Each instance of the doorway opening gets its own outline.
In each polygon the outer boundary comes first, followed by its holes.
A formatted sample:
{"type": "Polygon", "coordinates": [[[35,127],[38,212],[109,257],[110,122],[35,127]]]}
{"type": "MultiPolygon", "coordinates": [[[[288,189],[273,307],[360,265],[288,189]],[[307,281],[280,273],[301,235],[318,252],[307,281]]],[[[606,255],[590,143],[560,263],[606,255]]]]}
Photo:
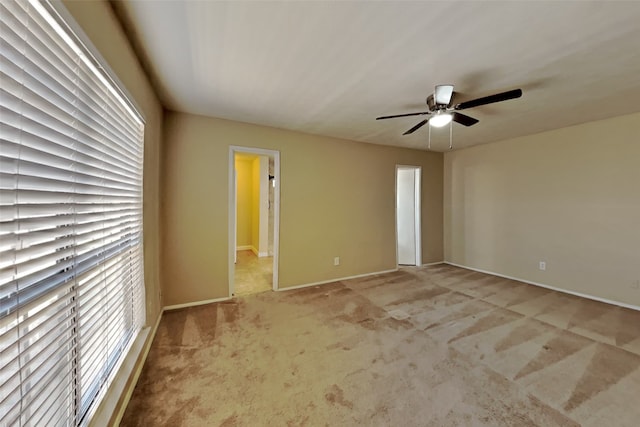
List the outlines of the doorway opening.
{"type": "Polygon", "coordinates": [[[279,173],[279,151],[231,146],[229,159],[229,296],[239,296],[278,289],[279,193],[280,186],[279,173]]]}
{"type": "Polygon", "coordinates": [[[421,168],[416,166],[405,166],[397,165],[396,170],[396,213],[397,261],[398,265],[411,265],[418,266],[422,264],[421,255],[421,168]]]}

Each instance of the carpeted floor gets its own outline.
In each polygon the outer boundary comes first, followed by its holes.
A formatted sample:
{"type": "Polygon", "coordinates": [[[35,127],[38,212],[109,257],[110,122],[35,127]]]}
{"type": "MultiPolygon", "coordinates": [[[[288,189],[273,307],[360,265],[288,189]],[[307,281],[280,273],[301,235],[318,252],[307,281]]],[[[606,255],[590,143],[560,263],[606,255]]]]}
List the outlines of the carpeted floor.
{"type": "Polygon", "coordinates": [[[284,292],[267,292],[219,303],[166,312],[161,321],[154,343],[121,425],[128,426],[351,426],[637,426],[640,419],[640,312],[629,310],[447,265],[404,269],[399,272],[284,292]]]}

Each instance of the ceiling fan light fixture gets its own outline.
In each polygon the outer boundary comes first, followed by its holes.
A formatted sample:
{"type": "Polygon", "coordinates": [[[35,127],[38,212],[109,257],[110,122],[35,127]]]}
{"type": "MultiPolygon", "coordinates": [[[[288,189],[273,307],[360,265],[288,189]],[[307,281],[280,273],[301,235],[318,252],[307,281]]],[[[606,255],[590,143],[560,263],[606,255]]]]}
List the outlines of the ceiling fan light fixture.
{"type": "Polygon", "coordinates": [[[448,124],[452,121],[452,115],[448,113],[437,113],[439,114],[433,116],[429,121],[430,126],[431,126],[439,128],[444,126],[448,124]]]}

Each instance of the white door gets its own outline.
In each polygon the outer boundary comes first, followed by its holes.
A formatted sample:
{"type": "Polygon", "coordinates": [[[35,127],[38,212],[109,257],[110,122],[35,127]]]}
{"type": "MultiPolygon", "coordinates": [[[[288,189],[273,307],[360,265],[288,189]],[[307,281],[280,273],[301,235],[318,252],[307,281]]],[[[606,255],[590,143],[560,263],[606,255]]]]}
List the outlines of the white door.
{"type": "Polygon", "coordinates": [[[398,166],[396,180],[396,204],[397,238],[397,253],[399,265],[421,265],[420,230],[420,167],[412,167],[398,166]]]}
{"type": "Polygon", "coordinates": [[[259,229],[258,252],[258,257],[264,257],[269,256],[269,190],[269,156],[259,156],[259,167],[260,182],[259,187],[259,229]]]}

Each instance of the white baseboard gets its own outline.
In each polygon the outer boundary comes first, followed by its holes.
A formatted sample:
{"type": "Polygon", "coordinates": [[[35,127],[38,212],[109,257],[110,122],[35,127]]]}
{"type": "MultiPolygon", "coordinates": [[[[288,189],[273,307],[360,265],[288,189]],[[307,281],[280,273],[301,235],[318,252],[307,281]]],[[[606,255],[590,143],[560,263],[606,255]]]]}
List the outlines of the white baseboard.
{"type": "Polygon", "coordinates": [[[531,281],[516,277],[504,275],[499,273],[494,272],[471,267],[446,261],[443,263],[449,265],[500,277],[507,279],[519,281],[528,284],[576,296],[597,301],[630,309],[640,311],[640,306],[637,306],[621,302],[599,297],[584,293],[569,290],[536,282],[531,281]]]}
{"type": "Polygon", "coordinates": [[[278,288],[277,291],[285,291],[303,288],[321,285],[335,282],[340,281],[353,279],[365,277],[382,274],[396,272],[398,271],[398,267],[394,269],[376,272],[368,273],[357,275],[338,278],[322,281],[310,283],[288,287],[282,288],[278,288]]]}
{"type": "Polygon", "coordinates": [[[202,305],[229,300],[232,297],[220,297],[222,298],[218,298],[198,301],[180,304],[175,305],[167,306],[164,307],[164,311],[174,310],[177,309],[190,307],[202,305]]]}
{"type": "Polygon", "coordinates": [[[270,256],[268,252],[265,251],[261,252],[257,250],[254,246],[250,245],[245,245],[243,246],[237,246],[236,251],[250,250],[258,257],[263,257],[270,256]]]}
{"type": "Polygon", "coordinates": [[[420,266],[424,267],[433,266],[445,264],[447,263],[444,261],[437,261],[439,262],[435,262],[423,264],[420,266]]]}

